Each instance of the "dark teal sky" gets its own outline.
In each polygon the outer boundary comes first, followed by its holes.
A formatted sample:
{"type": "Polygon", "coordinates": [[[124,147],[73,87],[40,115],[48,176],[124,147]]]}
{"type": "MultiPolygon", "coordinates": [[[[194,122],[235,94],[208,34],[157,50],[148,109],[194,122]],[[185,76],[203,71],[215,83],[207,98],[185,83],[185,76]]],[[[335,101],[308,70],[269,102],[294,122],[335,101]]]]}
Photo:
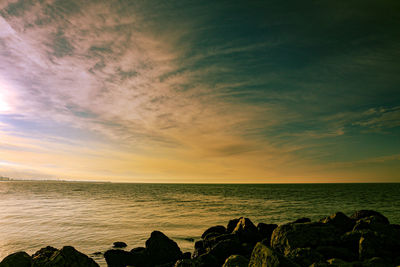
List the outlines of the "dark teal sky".
{"type": "Polygon", "coordinates": [[[1,2],[0,10],[0,133],[5,141],[0,144],[0,174],[28,177],[69,175],[75,179],[104,179],[130,181],[260,182],[399,181],[400,139],[400,1],[128,1],[20,0],[1,2]],[[37,153],[44,156],[37,162],[28,161],[37,153]],[[55,146],[66,153],[54,155],[55,146]]]}

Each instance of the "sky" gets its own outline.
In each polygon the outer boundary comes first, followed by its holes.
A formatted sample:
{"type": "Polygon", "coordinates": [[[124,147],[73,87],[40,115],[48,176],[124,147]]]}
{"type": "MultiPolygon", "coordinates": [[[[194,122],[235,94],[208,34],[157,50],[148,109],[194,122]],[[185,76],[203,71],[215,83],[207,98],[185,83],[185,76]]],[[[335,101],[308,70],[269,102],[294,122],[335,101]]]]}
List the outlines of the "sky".
{"type": "Polygon", "coordinates": [[[296,1],[235,1],[86,0],[0,0],[0,176],[24,179],[54,179],[126,182],[211,183],[291,183],[360,182],[400,182],[400,2],[396,0],[296,1]]]}

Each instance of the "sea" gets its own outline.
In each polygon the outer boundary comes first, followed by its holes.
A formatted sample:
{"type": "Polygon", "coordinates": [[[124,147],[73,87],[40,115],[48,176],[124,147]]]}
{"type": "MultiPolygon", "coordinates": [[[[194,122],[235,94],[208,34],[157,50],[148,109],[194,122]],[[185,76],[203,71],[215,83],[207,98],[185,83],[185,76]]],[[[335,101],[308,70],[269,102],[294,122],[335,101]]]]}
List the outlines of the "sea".
{"type": "Polygon", "coordinates": [[[208,227],[216,225],[226,225],[230,219],[246,216],[256,224],[260,222],[282,224],[303,217],[317,220],[338,211],[351,215],[355,210],[366,209],[377,210],[389,218],[391,223],[400,224],[400,184],[382,184],[378,183],[360,184],[143,184],[51,181],[1,181],[0,186],[0,260],[13,252],[22,251],[32,254],[41,248],[49,245],[58,248],[69,245],[90,256],[101,266],[106,266],[103,256],[94,253],[107,251],[115,241],[122,241],[128,244],[127,250],[144,245],[153,230],[159,230],[177,242],[183,252],[193,251],[194,243],[208,227]]]}

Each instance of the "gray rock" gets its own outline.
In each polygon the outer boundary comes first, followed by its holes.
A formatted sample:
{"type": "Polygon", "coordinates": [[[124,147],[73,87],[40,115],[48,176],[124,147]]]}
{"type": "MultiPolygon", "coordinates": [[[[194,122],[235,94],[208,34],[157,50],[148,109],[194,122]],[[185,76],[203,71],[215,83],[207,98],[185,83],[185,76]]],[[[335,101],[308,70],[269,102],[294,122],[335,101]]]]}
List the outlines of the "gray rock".
{"type": "Polygon", "coordinates": [[[12,254],[11,254],[4,258],[0,263],[0,267],[31,267],[32,261],[32,259],[30,255],[29,255],[25,252],[17,252],[12,254]]]}

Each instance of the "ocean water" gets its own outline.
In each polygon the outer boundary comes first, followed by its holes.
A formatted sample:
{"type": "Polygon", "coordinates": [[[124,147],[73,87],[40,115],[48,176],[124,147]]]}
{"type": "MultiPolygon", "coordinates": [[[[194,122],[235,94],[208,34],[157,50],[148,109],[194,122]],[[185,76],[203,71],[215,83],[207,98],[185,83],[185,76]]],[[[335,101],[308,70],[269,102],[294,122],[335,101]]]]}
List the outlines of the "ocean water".
{"type": "Polygon", "coordinates": [[[22,250],[31,254],[43,247],[49,245],[59,248],[65,245],[71,245],[80,251],[91,256],[102,266],[106,265],[102,256],[92,256],[93,252],[103,252],[111,248],[113,241],[126,241],[129,249],[139,246],[143,246],[153,230],[160,230],[177,242],[183,251],[192,251],[194,244],[188,238],[198,239],[206,228],[219,224],[226,225],[229,219],[245,216],[251,219],[255,224],[259,222],[282,224],[304,216],[316,220],[340,210],[349,215],[357,209],[374,209],[384,214],[393,223],[400,223],[400,184],[270,184],[254,185],[137,184],[57,182],[7,181],[0,183],[0,260],[11,253],[22,250]]]}

